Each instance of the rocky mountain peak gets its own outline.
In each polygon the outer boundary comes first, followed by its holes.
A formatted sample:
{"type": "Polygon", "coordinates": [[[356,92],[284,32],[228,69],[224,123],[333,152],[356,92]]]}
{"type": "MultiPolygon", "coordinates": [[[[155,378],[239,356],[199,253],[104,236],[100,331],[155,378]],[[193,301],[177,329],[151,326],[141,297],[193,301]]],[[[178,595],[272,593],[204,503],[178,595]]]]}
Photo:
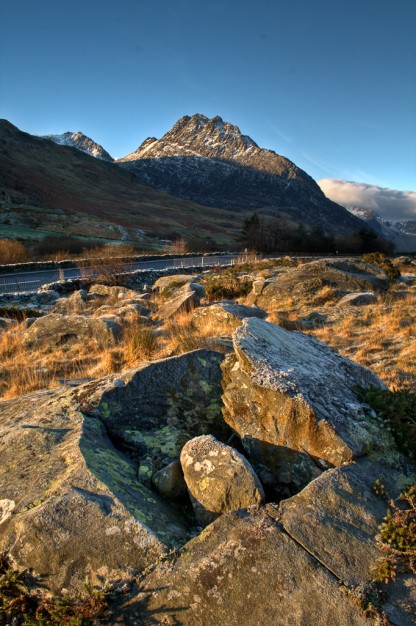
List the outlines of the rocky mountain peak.
{"type": "Polygon", "coordinates": [[[76,148],[89,155],[104,161],[112,162],[114,160],[111,156],[103,147],[92,140],[92,139],[85,135],[80,131],[73,132],[69,131],[60,134],[51,134],[42,136],[42,138],[50,140],[57,144],[76,148]]]}

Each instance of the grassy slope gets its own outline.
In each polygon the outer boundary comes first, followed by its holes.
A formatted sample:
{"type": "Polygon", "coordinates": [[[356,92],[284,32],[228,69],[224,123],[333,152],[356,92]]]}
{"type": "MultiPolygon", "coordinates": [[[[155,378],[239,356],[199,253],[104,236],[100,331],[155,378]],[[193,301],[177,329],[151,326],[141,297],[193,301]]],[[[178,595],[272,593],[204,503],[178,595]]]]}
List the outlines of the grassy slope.
{"type": "MultiPolygon", "coordinates": [[[[241,226],[242,216],[229,211],[204,207],[187,200],[178,199],[139,183],[135,176],[114,164],[100,161],[73,148],[57,145],[22,132],[3,119],[0,123],[0,191],[9,195],[14,205],[31,205],[54,210],[63,209],[64,214],[79,213],[118,224],[128,229],[141,229],[150,235],[164,236],[173,231],[186,235],[196,234],[220,241],[232,240],[238,233],[241,226]]],[[[42,226],[47,230],[47,223],[42,226]]]]}

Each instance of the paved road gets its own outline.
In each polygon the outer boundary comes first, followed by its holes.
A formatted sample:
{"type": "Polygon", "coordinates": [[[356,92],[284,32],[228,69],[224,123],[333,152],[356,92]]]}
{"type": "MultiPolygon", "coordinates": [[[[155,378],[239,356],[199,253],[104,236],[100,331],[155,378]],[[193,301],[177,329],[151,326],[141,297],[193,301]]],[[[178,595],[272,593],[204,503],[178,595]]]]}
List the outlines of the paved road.
{"type": "MultiPolygon", "coordinates": [[[[36,290],[43,285],[60,280],[80,277],[81,273],[77,267],[70,268],[49,270],[40,270],[20,273],[0,274],[0,293],[11,293],[15,292],[36,290]]],[[[233,255],[226,255],[222,256],[200,256],[172,259],[164,259],[147,261],[143,261],[131,264],[130,271],[137,270],[162,269],[174,267],[178,268],[203,265],[207,267],[218,265],[225,265],[231,262],[233,255]]],[[[93,276],[94,272],[94,268],[83,268],[82,272],[84,276],[88,273],[93,276]]]]}

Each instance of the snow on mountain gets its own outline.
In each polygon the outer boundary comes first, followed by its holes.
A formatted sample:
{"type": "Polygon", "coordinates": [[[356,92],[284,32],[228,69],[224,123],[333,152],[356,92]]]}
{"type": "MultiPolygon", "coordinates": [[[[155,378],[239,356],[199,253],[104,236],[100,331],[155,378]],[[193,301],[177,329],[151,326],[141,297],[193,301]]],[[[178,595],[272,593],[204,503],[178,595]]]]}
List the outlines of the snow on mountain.
{"type": "Polygon", "coordinates": [[[42,138],[50,140],[60,145],[74,147],[92,156],[101,160],[112,162],[113,158],[111,156],[104,148],[82,133],[78,131],[73,133],[67,132],[60,134],[51,134],[42,136],[42,138]]]}

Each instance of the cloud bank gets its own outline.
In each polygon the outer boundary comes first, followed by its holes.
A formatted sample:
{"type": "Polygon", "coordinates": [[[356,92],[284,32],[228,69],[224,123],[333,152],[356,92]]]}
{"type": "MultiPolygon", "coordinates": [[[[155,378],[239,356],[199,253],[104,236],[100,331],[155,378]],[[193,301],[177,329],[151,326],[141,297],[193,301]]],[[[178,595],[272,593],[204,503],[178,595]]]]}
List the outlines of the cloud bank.
{"type": "Polygon", "coordinates": [[[383,218],[389,220],[403,220],[416,219],[416,192],[412,191],[402,191],[386,188],[364,183],[352,182],[340,179],[332,179],[326,178],[318,181],[319,185],[326,196],[335,202],[343,206],[351,206],[374,210],[383,218]]]}

